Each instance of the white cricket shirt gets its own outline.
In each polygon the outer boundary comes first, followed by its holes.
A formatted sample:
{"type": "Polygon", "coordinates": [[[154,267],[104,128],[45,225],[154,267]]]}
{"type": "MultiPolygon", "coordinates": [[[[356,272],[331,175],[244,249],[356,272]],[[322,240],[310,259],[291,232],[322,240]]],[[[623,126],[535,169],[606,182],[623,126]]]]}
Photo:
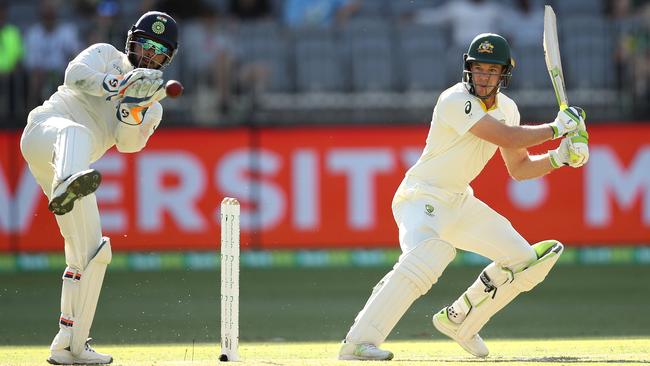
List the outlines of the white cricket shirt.
{"type": "Polygon", "coordinates": [[[434,109],[430,128],[426,141],[426,145],[420,158],[406,173],[406,180],[411,177],[416,181],[454,193],[460,193],[465,192],[472,181],[483,169],[489,160],[497,150],[497,146],[470,133],[469,129],[487,113],[499,121],[511,126],[519,125],[520,117],[517,107],[513,100],[501,93],[497,94],[496,104],[490,110],[486,110],[481,100],[468,92],[467,88],[462,83],[458,83],[443,92],[439,97],[434,109]]]}
{"type": "MultiPolygon", "coordinates": [[[[134,69],[126,56],[110,44],[99,43],[90,46],[69,63],[65,73],[64,84],[58,87],[57,91],[41,107],[37,107],[32,113],[55,113],[87,127],[94,138],[91,161],[95,161],[114,145],[122,152],[134,152],[142,149],[162,118],[162,106],[157,102],[153,103],[148,109],[141,125],[135,126],[128,125],[119,121],[116,116],[116,110],[120,100],[107,101],[108,92],[103,88],[103,83],[107,74],[116,75],[123,75],[134,69]]],[[[34,119],[28,118],[28,125],[34,119]]]]}

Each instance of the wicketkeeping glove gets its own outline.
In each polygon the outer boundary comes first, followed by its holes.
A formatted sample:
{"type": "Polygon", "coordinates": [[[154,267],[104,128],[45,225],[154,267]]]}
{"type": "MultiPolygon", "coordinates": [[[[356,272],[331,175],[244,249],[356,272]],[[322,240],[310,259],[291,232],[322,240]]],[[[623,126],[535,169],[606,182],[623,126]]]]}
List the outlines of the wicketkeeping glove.
{"type": "Polygon", "coordinates": [[[145,92],[140,89],[145,87],[137,81],[154,81],[162,83],[162,71],[153,69],[137,68],[124,75],[113,75],[107,74],[103,82],[103,87],[107,95],[107,100],[113,100],[121,98],[125,95],[127,89],[132,86],[137,86],[137,91],[133,91],[133,95],[137,92],[145,92]]]}
{"type": "Polygon", "coordinates": [[[568,133],[577,130],[586,130],[585,122],[586,114],[582,108],[573,106],[559,111],[556,118],[550,125],[553,130],[553,140],[564,136],[568,133]]]}
{"type": "Polygon", "coordinates": [[[134,82],[128,86],[124,93],[123,97],[126,98],[127,97],[139,99],[144,99],[151,98],[162,86],[164,81],[161,79],[139,79],[134,82]]]}
{"type": "Polygon", "coordinates": [[[586,130],[578,130],[573,132],[563,139],[557,149],[549,151],[551,165],[555,168],[559,168],[566,165],[576,168],[582,166],[587,163],[589,156],[588,140],[589,138],[586,130]]]}
{"type": "Polygon", "coordinates": [[[141,124],[148,107],[155,102],[159,101],[167,95],[164,86],[160,83],[156,82],[151,85],[157,85],[157,89],[147,89],[147,91],[151,93],[140,98],[129,96],[131,87],[126,90],[125,95],[122,99],[120,104],[117,106],[116,117],[120,122],[131,125],[137,125],[141,124]]]}

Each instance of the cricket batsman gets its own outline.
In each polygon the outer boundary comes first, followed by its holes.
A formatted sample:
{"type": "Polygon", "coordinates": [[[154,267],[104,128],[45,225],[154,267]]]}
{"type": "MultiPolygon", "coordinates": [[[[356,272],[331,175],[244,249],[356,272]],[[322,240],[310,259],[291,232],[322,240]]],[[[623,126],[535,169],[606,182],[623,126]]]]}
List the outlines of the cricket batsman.
{"type": "Polygon", "coordinates": [[[538,178],[566,165],[577,169],[587,162],[589,155],[584,111],[577,107],[570,107],[559,111],[554,121],[536,126],[521,126],[518,109],[514,101],[500,91],[508,86],[514,66],[508,42],[500,34],[484,33],[474,38],[465,54],[462,81],[441,93],[435,106],[425,148],[417,162],[408,170],[392,201],[392,211],[399,230],[399,240],[402,253],[394,267],[374,288],[363,309],[359,312],[340,349],[339,360],[391,360],[394,354],[379,348],[399,320],[415,300],[429,291],[455,256],[456,248],[477,253],[492,261],[460,297],[431,317],[434,327],[474,356],[485,357],[490,353],[478,333],[492,316],[513,300],[519,293],[530,290],[543,281],[563,251],[563,245],[556,240],[547,240],[531,245],[513,227],[509,221],[474,196],[470,183],[481,172],[498,148],[512,178],[519,180],[538,178]],[[530,155],[526,149],[552,139],[560,139],[559,147],[541,155],[530,155]]]}
{"type": "Polygon", "coordinates": [[[59,330],[52,342],[48,362],[52,364],[108,364],[113,360],[110,355],[99,353],[90,347],[88,338],[106,269],[112,257],[109,237],[102,236],[98,207],[94,193],[101,181],[101,173],[89,167],[114,145],[122,153],[133,153],[142,150],[162,119],[162,108],[159,102],[165,95],[161,70],[171,62],[178,48],[178,33],[176,21],[167,14],[151,11],[141,16],[128,32],[124,53],[110,45],[102,43],[91,45],[70,62],[65,72],[64,82],[50,98],[30,112],[21,140],[21,150],[31,172],[49,200],[48,209],[53,212],[64,240],[66,267],[62,276],[61,313],[59,320],[59,330]]]}

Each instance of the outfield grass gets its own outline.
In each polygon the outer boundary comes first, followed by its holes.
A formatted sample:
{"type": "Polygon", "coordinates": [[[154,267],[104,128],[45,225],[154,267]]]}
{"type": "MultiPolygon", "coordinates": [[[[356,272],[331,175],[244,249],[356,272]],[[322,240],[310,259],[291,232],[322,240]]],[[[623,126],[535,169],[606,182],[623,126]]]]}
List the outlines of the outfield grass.
{"type": "MultiPolygon", "coordinates": [[[[558,266],[543,283],[530,293],[522,295],[502,312],[496,315],[481,333],[488,342],[500,339],[588,338],[607,341],[631,336],[647,340],[650,335],[650,317],[646,316],[650,299],[646,281],[650,276],[650,266],[558,266]]],[[[340,268],[331,269],[243,269],[241,281],[241,341],[244,346],[253,342],[279,344],[285,349],[286,342],[325,341],[334,346],[344,335],[367,298],[373,285],[388,269],[340,268]]],[[[142,272],[113,272],[109,270],[91,334],[96,340],[98,348],[103,349],[102,345],[169,344],[171,349],[204,343],[216,344],[219,340],[219,273],[214,271],[142,272]]],[[[0,274],[0,344],[7,346],[36,346],[44,353],[58,327],[60,284],[60,273],[41,273],[0,274]]],[[[481,267],[450,267],[428,294],[416,302],[389,337],[389,341],[410,340],[425,341],[422,345],[445,338],[434,331],[430,323],[431,313],[455,299],[474,279],[481,267]]],[[[650,353],[650,345],[646,342],[646,353],[650,353]]]]}
{"type": "MultiPolygon", "coordinates": [[[[391,364],[406,365],[473,365],[489,363],[501,366],[514,365],[547,365],[578,364],[599,365],[647,365],[650,361],[648,350],[650,346],[650,338],[611,339],[575,339],[513,340],[503,339],[490,341],[491,355],[485,360],[475,358],[463,352],[458,345],[449,341],[392,341],[385,344],[386,348],[392,350],[396,355],[391,364]]],[[[349,362],[337,361],[338,344],[334,342],[306,343],[285,342],[273,343],[244,343],[240,348],[242,360],[234,364],[255,365],[303,365],[307,366],[364,364],[377,365],[377,362],[349,362]]],[[[127,366],[165,366],[180,365],[197,366],[218,365],[219,348],[214,344],[199,344],[153,345],[115,345],[102,347],[102,351],[112,354],[115,360],[114,365],[127,366]]],[[[32,346],[0,347],[0,365],[27,366],[43,364],[48,355],[47,348],[32,346]]]]}

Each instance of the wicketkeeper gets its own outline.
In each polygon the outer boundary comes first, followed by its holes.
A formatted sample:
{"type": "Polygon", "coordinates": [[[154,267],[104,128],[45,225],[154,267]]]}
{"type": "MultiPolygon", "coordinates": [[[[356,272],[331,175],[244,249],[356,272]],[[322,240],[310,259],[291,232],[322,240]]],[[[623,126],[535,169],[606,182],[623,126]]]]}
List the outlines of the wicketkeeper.
{"type": "Polygon", "coordinates": [[[415,300],[429,291],[455,256],[456,248],[477,253],[493,261],[480,274],[475,282],[456,300],[433,315],[433,325],[442,333],[451,338],[474,356],[487,357],[488,349],[478,333],[493,315],[513,300],[519,293],[530,290],[543,281],[563,251],[563,245],[556,240],[547,240],[531,245],[514,229],[509,221],[475,197],[469,184],[481,172],[498,148],[512,178],[519,180],[538,178],[564,166],[581,167],[589,160],[588,137],[584,123],[585,113],[578,106],[560,110],[554,122],[533,126],[520,126],[520,115],[514,101],[500,91],[508,86],[514,66],[508,42],[500,35],[489,33],[476,36],[464,56],[463,80],[441,93],[434,110],[430,129],[424,150],[418,161],[407,172],[392,201],[393,214],[399,229],[399,238],[402,254],[393,268],[374,288],[365,306],[357,316],[340,349],[339,360],[391,360],[394,354],[379,348],[399,320],[415,300]],[[561,139],[558,148],[541,155],[530,155],[526,149],[552,139],[561,139]]]}
{"type": "Polygon", "coordinates": [[[111,260],[110,238],[102,236],[98,207],[94,193],[101,181],[101,173],[89,167],[114,145],[119,152],[132,153],[142,150],[162,119],[162,107],[158,102],[165,94],[161,70],[171,62],[177,50],[177,23],[167,14],[159,12],[147,12],[129,29],[124,53],[105,43],[91,45],[70,62],[65,72],[64,82],[50,98],[30,113],[21,140],[21,150],[34,177],[49,199],[49,209],[54,213],[65,242],[65,256],[67,267],[63,274],[59,330],[50,347],[51,353],[47,361],[52,364],[106,364],[112,362],[112,356],[94,351],[89,345],[89,334],[106,269],[111,260]]]}

